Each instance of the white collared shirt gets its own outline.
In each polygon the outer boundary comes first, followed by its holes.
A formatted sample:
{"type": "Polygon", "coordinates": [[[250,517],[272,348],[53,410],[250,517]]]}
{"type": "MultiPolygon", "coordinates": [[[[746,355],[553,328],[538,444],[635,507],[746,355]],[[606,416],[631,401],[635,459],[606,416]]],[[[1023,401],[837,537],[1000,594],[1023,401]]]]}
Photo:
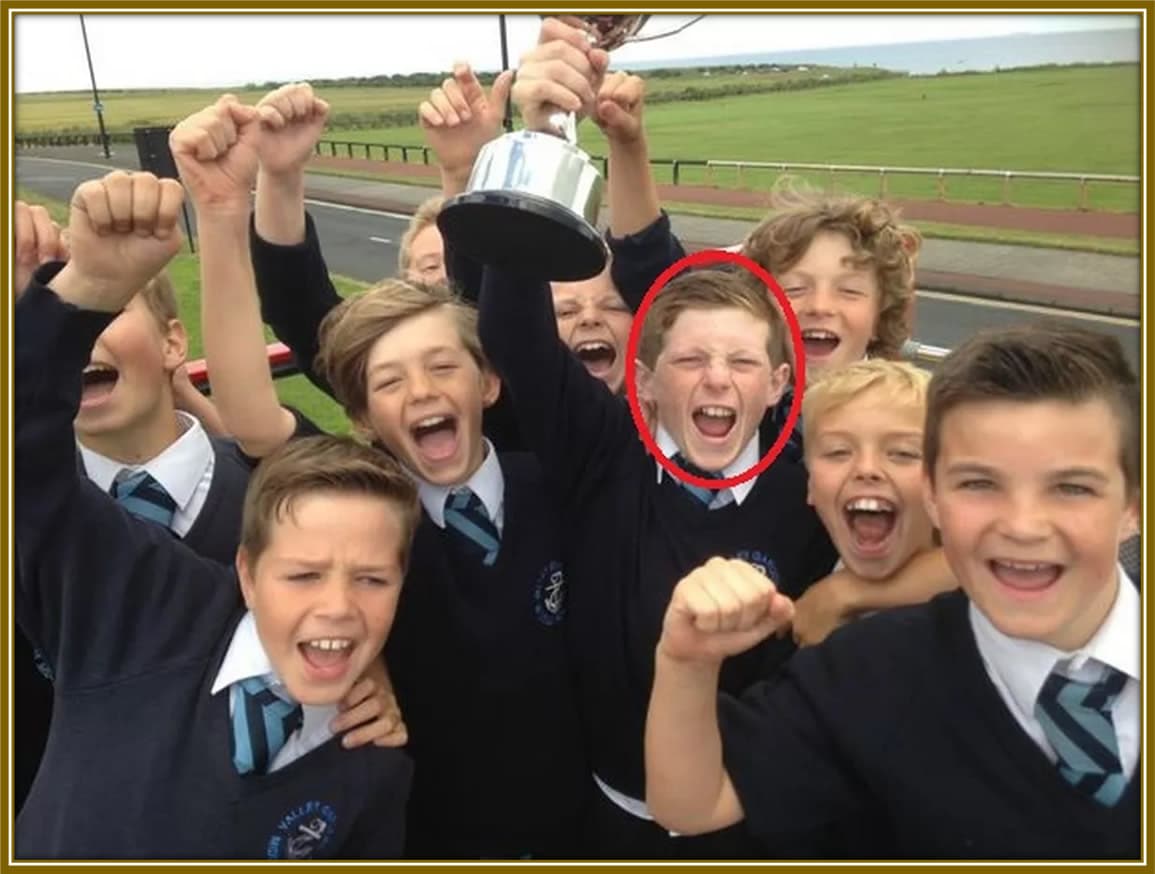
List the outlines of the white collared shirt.
{"type": "MultiPolygon", "coordinates": [[[[759,436],[756,432],[734,461],[721,471],[724,477],[729,478],[740,475],[757,464],[759,460],[759,436]]],[[[670,458],[681,451],[674,439],[662,425],[658,425],[656,435],[657,445],[666,456],[670,458]]],[[[754,476],[736,486],[729,488],[736,504],[741,505],[753,488],[758,476],[754,476]]],[[[655,461],[657,472],[657,482],[661,482],[665,469],[655,461]]]]}
{"type": "MultiPolygon", "coordinates": [[[[211,690],[211,694],[215,695],[238,682],[253,677],[261,677],[268,680],[276,693],[287,700],[292,700],[275,671],[259,638],[253,614],[249,610],[238,624],[211,690]]],[[[302,705],[302,724],[287,740],[270,764],[268,773],[282,768],[328,741],[333,735],[329,725],[337,713],[336,705],[318,706],[302,705]]],[[[230,718],[232,715],[232,700],[230,695],[230,718]]]]}
{"type": "Polygon", "coordinates": [[[1055,670],[1067,678],[1093,683],[1102,677],[1105,664],[1127,675],[1128,679],[1112,709],[1123,773],[1129,780],[1136,769],[1140,752],[1141,603],[1139,593],[1120,566],[1118,570],[1118,591],[1113,605],[1099,628],[1085,646],[1074,652],[1065,652],[1043,642],[1010,637],[1004,634],[971,602],[969,609],[971,625],[988,674],[1006,705],[1024,730],[1054,763],[1057,756],[1035,714],[1036,701],[1046,679],[1055,670]]]}
{"type": "Polygon", "coordinates": [[[160,454],[142,464],[128,465],[97,453],[78,443],[87,476],[107,494],[121,471],[134,472],[144,468],[177,503],[170,529],[183,538],[193,526],[205,504],[211,486],[215,465],[215,456],[211,441],[198,419],[182,411],[175,411],[183,433],[160,454]]]}
{"type": "MultiPolygon", "coordinates": [[[[481,465],[465,483],[480,499],[499,534],[503,533],[504,513],[504,477],[497,454],[489,440],[483,437],[485,456],[481,465]]],[[[446,499],[450,493],[461,486],[452,487],[432,484],[415,477],[418,487],[419,497],[424,508],[431,519],[439,528],[445,529],[444,508],[446,499]]]]}

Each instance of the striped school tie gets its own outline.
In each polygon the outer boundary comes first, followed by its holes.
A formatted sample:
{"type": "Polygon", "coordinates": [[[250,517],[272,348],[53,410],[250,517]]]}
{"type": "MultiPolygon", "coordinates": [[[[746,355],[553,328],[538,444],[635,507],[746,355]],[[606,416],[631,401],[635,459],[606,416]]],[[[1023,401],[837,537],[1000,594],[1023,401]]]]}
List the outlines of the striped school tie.
{"type": "Polygon", "coordinates": [[[238,773],[242,775],[252,773],[263,774],[287,740],[301,725],[303,714],[300,704],[285,700],[274,693],[266,680],[259,677],[252,677],[233,684],[231,688],[232,720],[232,758],[238,773]]]}
{"type": "Polygon", "coordinates": [[[448,530],[457,536],[470,552],[478,555],[485,566],[492,566],[496,561],[500,546],[500,535],[480,498],[467,486],[451,491],[447,497],[444,510],[444,518],[448,530]]]}
{"type": "Polygon", "coordinates": [[[1080,682],[1055,673],[1050,673],[1039,694],[1035,708],[1035,714],[1058,757],[1057,765],[1062,776],[1069,782],[1104,806],[1113,806],[1122,795],[1126,786],[1119,755],[1117,738],[1110,707],[1124,687],[1127,677],[1121,672],[1108,667],[1103,677],[1095,683],[1080,682]]]}
{"type": "MultiPolygon", "coordinates": [[[[677,484],[687,493],[694,497],[700,505],[710,510],[720,509],[735,501],[730,488],[714,489],[708,489],[685,482],[680,479],[676,479],[677,484]]],[[[688,473],[707,479],[720,480],[725,478],[723,473],[706,471],[689,462],[681,453],[676,453],[672,459],[675,464],[688,473]]]]}
{"type": "Polygon", "coordinates": [[[135,516],[154,522],[167,528],[171,527],[176,508],[176,503],[155,478],[143,469],[130,473],[123,473],[113,483],[110,490],[111,495],[127,510],[135,516]]]}

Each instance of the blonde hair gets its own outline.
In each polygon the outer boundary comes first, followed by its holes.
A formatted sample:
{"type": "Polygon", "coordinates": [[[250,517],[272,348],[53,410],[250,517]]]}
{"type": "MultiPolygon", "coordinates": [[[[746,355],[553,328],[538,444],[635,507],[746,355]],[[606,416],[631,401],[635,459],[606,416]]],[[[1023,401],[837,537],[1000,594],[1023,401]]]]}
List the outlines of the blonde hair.
{"type": "Polygon", "coordinates": [[[319,329],[319,350],[315,364],[316,372],[327,380],[336,398],[350,418],[356,421],[364,417],[368,405],[367,372],[369,354],[376,341],[406,320],[436,310],[444,310],[451,315],[466,350],[481,370],[489,369],[477,331],[477,312],[443,284],[426,285],[403,279],[386,279],[362,294],[345,300],[326,315],[319,329]]]}
{"type": "Polygon", "coordinates": [[[852,402],[868,392],[878,392],[882,396],[876,401],[890,409],[926,409],[928,385],[931,377],[928,372],[908,363],[877,359],[871,359],[854,363],[824,374],[814,383],[806,387],[802,403],[803,447],[812,446],[822,420],[827,414],[852,402]]]}
{"type": "Polygon", "coordinates": [[[840,233],[848,239],[855,253],[854,266],[858,268],[872,267],[880,290],[879,309],[874,334],[867,351],[873,357],[898,357],[903,342],[910,337],[909,307],[914,295],[915,264],[922,237],[913,227],[899,224],[897,213],[883,201],[863,197],[829,196],[801,188],[788,177],[779,181],[772,196],[773,211],[752,231],[743,244],[743,253],[777,277],[792,268],[805,254],[817,234],[824,232],[840,233]]]}
{"type": "Polygon", "coordinates": [[[302,497],[319,492],[361,495],[380,499],[389,503],[399,512],[402,529],[402,550],[399,560],[403,569],[407,567],[412,539],[419,520],[419,508],[416,486],[396,461],[381,451],[361,444],[351,438],[323,435],[292,440],[262,460],[249,481],[243,504],[240,545],[251,562],[255,562],[268,546],[274,524],[286,517],[292,517],[295,502],[302,497]]]}
{"type": "Polygon", "coordinates": [[[413,241],[422,231],[435,224],[445,201],[442,196],[435,196],[426,200],[421,204],[413,215],[407,228],[401,239],[399,251],[398,270],[403,273],[408,270],[411,264],[411,252],[413,241]]]}
{"type": "Polygon", "coordinates": [[[676,277],[658,294],[645,316],[638,347],[638,357],[652,371],[664,346],[666,335],[681,314],[688,310],[711,310],[737,307],[769,325],[767,352],[772,366],[790,362],[790,345],[785,319],[769,290],[742,268],[732,270],[713,269],[688,271],[676,277]]]}
{"type": "Polygon", "coordinates": [[[161,271],[148,281],[138,293],[159,327],[162,333],[168,332],[171,321],[179,319],[179,310],[177,302],[175,289],[166,271],[161,271]]]}

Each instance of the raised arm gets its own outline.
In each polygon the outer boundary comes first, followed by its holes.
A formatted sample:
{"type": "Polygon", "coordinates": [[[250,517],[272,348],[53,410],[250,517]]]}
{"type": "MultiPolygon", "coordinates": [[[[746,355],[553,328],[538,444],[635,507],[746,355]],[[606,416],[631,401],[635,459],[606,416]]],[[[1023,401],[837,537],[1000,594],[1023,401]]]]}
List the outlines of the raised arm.
{"type": "Polygon", "coordinates": [[[172,655],[171,642],[188,631],[188,612],[173,608],[173,592],[228,609],[240,599],[228,569],[196,556],[162,527],[133,518],[78,470],[72,422],[80,407],[82,376],[97,338],[145,283],[161,270],[179,247],[180,184],[147,174],[116,171],[101,179],[83,183],[73,195],[69,228],[72,253],[69,263],[42,266],[15,308],[15,405],[14,526],[17,561],[16,613],[23,630],[52,663],[58,685],[88,683],[117,670],[159,663],[172,655]],[[133,632],[148,626],[147,641],[136,641],[133,632]]]}
{"type": "Polygon", "coordinates": [[[453,73],[419,105],[419,117],[425,141],[434,152],[440,168],[443,196],[448,197],[464,192],[477,155],[485,144],[501,135],[503,115],[509,96],[513,78],[513,71],[505,71],[497,76],[488,96],[468,63],[461,62],[454,65],[453,73]]]}
{"type": "Polygon", "coordinates": [[[266,356],[264,335],[249,250],[250,192],[258,167],[257,142],[261,135],[258,111],[227,96],[183,121],[171,132],[170,143],[176,164],[196,210],[200,244],[202,329],[205,355],[216,404],[224,426],[247,455],[257,458],[266,456],[293,436],[297,421],[280,403],[266,356]]]}
{"type": "Polygon", "coordinates": [[[279,339],[292,349],[299,368],[314,384],[331,394],[329,388],[311,369],[318,350],[317,331],[325,315],[341,300],[330,278],[313,224],[305,209],[305,168],[327,121],[329,106],[305,83],[293,83],[270,92],[258,103],[264,131],[258,144],[260,167],[257,178],[251,254],[263,317],[279,339]]]}
{"type": "Polygon", "coordinates": [[[771,580],[747,562],[715,558],[683,579],[673,591],[655,656],[655,674],[645,734],[646,801],[657,822],[674,831],[693,835],[723,828],[742,820],[744,812],[724,764],[717,712],[718,677],[723,659],[749,649],[789,622],[794,608],[788,598],[778,594],[771,580]]]}

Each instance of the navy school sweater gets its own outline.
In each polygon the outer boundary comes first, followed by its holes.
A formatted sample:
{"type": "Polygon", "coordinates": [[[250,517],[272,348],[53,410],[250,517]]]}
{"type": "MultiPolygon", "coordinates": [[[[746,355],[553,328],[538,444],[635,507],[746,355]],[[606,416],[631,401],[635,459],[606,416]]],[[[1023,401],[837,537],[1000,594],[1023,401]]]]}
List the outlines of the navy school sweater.
{"type": "MultiPolygon", "coordinates": [[[[205,502],[192,527],[183,538],[183,542],[199,554],[228,565],[233,563],[239,538],[243,498],[251,469],[250,462],[231,440],[211,438],[215,457],[212,480],[205,502]]],[[[44,674],[51,666],[38,667],[33,649],[23,634],[17,634],[14,641],[14,681],[16,685],[15,734],[15,801],[17,809],[21,807],[37,771],[52,718],[52,688],[44,674]]]]}
{"type": "MultiPolygon", "coordinates": [[[[642,744],[645,714],[652,682],[653,654],[673,587],[686,574],[715,555],[744,558],[772,575],[782,591],[793,598],[830,571],[837,556],[823,527],[805,501],[805,472],[795,464],[771,464],[742,504],[706,513],[667,476],[657,482],[656,465],[638,436],[627,406],[581,366],[557,337],[548,288],[487,270],[481,297],[480,328],[483,344],[514,399],[518,418],[560,506],[567,536],[565,562],[570,595],[569,633],[577,666],[582,710],[594,770],[613,787],[639,799],[644,793],[642,744]]],[[[793,648],[787,641],[773,639],[723,666],[722,687],[737,692],[776,668],[793,648]]]]}
{"type": "Polygon", "coordinates": [[[411,765],[403,752],[372,747],[344,750],[336,739],[273,774],[239,777],[230,762],[228,696],[208,694],[243,608],[233,571],[200,556],[159,527],[141,524],[77,471],[72,422],[80,403],[81,377],[95,339],[114,317],[69,306],[43,285],[59,265],[42,269],[16,306],[16,537],[19,559],[16,611],[21,630],[47,655],[55,670],[55,712],[43,762],[16,827],[15,853],[22,858],[253,858],[303,856],[389,858],[400,854],[411,765]]]}
{"type": "Polygon", "coordinates": [[[417,763],[407,819],[406,857],[415,858],[573,858],[587,851],[579,842],[592,783],[582,743],[573,673],[564,635],[569,595],[556,510],[546,494],[537,460],[524,453],[499,454],[504,482],[504,527],[497,562],[488,568],[458,546],[456,538],[437,526],[423,510],[397,612],[386,648],[386,662],[409,733],[408,750],[417,763]]]}
{"type": "Polygon", "coordinates": [[[921,605],[881,612],[839,629],[821,645],[798,652],[777,679],[753,687],[740,701],[723,694],[720,705],[724,760],[751,829],[770,851],[801,832],[850,826],[868,818],[873,823],[870,843],[847,847],[851,856],[938,859],[1015,858],[1084,859],[1138,858],[1140,850],[1140,766],[1118,805],[1104,808],[1069,785],[1010,713],[986,672],[967,615],[968,599],[958,590],[921,605]]]}

